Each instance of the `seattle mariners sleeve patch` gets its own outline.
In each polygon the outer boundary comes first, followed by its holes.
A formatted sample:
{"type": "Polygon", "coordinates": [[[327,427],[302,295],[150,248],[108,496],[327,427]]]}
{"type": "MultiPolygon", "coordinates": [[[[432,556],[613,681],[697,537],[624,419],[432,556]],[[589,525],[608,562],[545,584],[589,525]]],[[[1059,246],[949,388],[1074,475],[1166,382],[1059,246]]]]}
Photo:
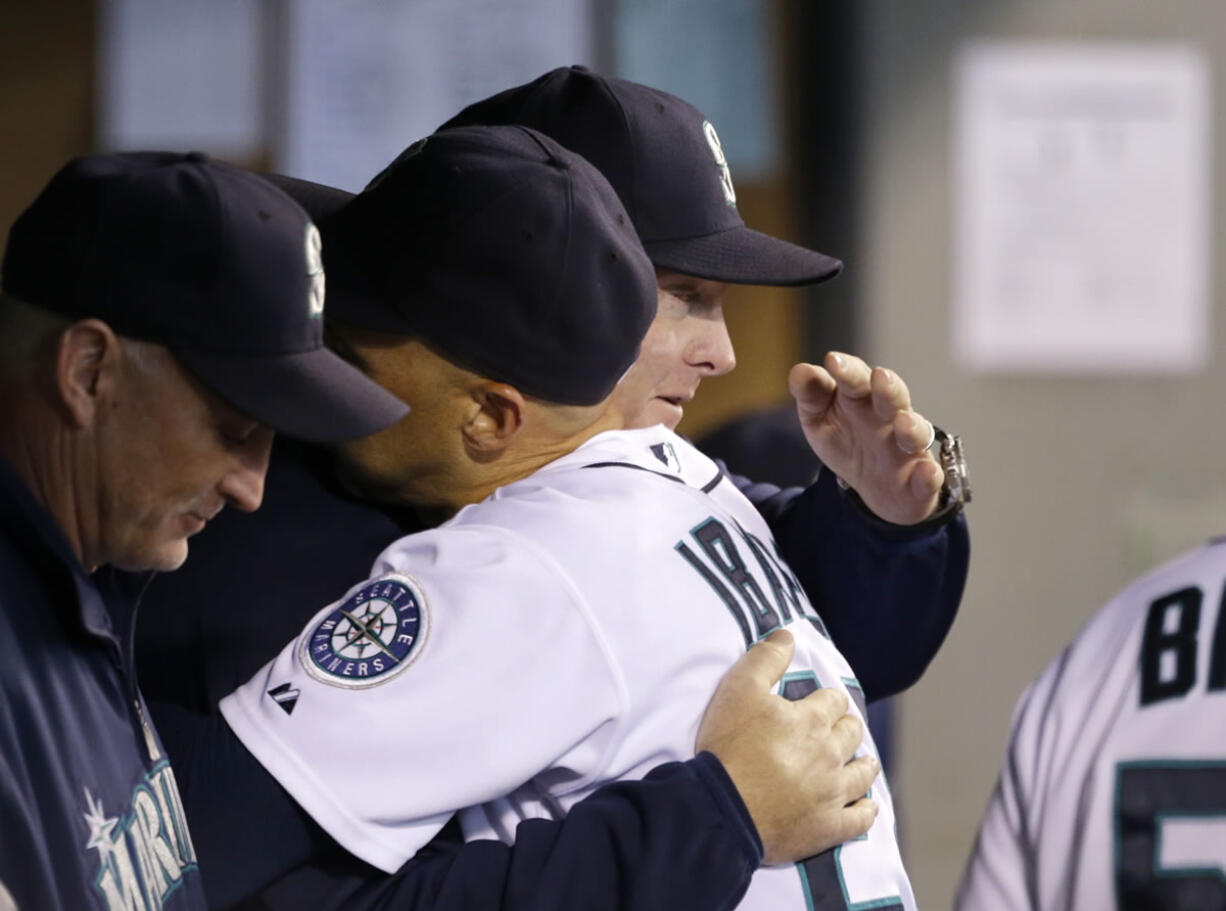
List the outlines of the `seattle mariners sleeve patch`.
{"type": "Polygon", "coordinates": [[[413,577],[400,573],[389,573],[364,585],[318,621],[301,645],[300,658],[307,672],[314,678],[326,684],[348,688],[365,688],[386,682],[405,670],[421,653],[428,631],[426,600],[419,584],[413,577]]]}

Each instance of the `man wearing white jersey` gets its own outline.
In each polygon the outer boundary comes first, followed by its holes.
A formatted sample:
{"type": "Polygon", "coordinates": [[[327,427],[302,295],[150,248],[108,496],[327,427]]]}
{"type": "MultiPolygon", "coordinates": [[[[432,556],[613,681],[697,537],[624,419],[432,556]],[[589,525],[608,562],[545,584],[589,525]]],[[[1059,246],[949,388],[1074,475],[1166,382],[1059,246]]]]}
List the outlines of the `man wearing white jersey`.
{"type": "MultiPolygon", "coordinates": [[[[481,278],[467,271],[447,306],[421,308],[416,338],[365,350],[371,376],[421,405],[391,431],[345,449],[349,464],[369,482],[386,478],[391,457],[415,501],[431,500],[459,515],[435,531],[403,538],[380,556],[370,578],[318,614],[295,643],[221,705],[224,716],[243,744],[325,830],[356,855],[390,873],[411,857],[458,811],[467,836],[511,839],[520,820],[560,816],[604,781],[642,775],[655,764],[691,755],[702,711],[722,673],[748,646],[784,625],[796,638],[796,658],[781,687],[793,699],[821,687],[856,695],[854,676],[775,548],[767,523],[711,462],[665,428],[619,431],[623,415],[587,381],[601,371],[591,362],[625,314],[596,307],[606,296],[597,290],[533,289],[514,297],[487,289],[501,309],[482,311],[481,278]],[[541,345],[551,357],[521,350],[541,345]]],[[[916,907],[898,854],[890,796],[867,736],[854,763],[866,772],[879,815],[866,836],[793,866],[765,868],[754,876],[746,901],[753,907],[916,907]]],[[[479,187],[483,163],[477,156],[448,161],[447,148],[490,132],[446,130],[399,160],[377,184],[353,200],[350,220],[369,219],[368,253],[393,244],[420,263],[426,299],[441,293],[450,262],[404,243],[403,222],[422,213],[379,211],[388,198],[422,200],[423,189],[457,178],[479,187]]],[[[453,226],[489,221],[488,243],[534,243],[532,230],[506,230],[506,218],[540,201],[509,190],[485,209],[475,203],[456,220],[435,226],[441,251],[453,226]]],[[[636,367],[621,382],[649,386],[657,379],[636,367]]],[[[654,273],[643,255],[643,294],[654,295],[654,273]]]]}
{"type": "MultiPolygon", "coordinates": [[[[370,578],[316,616],[301,637],[250,683],[222,702],[223,714],[242,741],[319,823],[355,855],[392,872],[427,842],[457,809],[467,838],[510,838],[525,818],[556,817],[607,780],[641,776],[656,764],[689,756],[704,706],[722,673],[751,644],[782,625],[794,634],[797,649],[782,691],[797,697],[822,686],[847,690],[863,716],[853,671],[832,644],[790,571],[777,556],[766,522],[714,464],[670,430],[605,431],[461,513],[438,529],[403,538],[380,556],[370,578]],[[298,692],[293,715],[286,715],[269,691],[298,692]],[[399,775],[417,786],[395,788],[399,775]]],[[[915,907],[894,839],[892,806],[883,778],[871,788],[881,813],[865,838],[795,866],[766,868],[754,876],[744,907],[805,908],[805,894],[845,892],[846,907],[915,907]]],[[[861,751],[876,754],[867,735],[861,751]]]]}
{"type": "Polygon", "coordinates": [[[1162,566],[1132,584],[1097,613],[1068,648],[1024,694],[1017,709],[1002,771],[956,899],[959,911],[1094,911],[1156,909],[1179,911],[1226,909],[1226,621],[1226,543],[1218,541],[1162,566]]]}

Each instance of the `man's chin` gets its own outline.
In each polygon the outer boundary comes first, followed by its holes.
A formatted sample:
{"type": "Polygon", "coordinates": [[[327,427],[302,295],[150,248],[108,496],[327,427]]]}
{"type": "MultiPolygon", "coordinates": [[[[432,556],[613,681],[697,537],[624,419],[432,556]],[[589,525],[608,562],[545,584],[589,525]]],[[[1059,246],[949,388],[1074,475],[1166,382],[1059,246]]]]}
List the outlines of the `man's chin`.
{"type": "Polygon", "coordinates": [[[632,428],[642,428],[658,425],[662,425],[671,430],[675,430],[684,415],[682,406],[663,399],[653,399],[631,424],[632,428]]]}
{"type": "Polygon", "coordinates": [[[109,562],[118,569],[134,572],[152,571],[167,572],[181,568],[188,555],[188,544],[185,537],[144,548],[136,552],[116,558],[109,562]]]}

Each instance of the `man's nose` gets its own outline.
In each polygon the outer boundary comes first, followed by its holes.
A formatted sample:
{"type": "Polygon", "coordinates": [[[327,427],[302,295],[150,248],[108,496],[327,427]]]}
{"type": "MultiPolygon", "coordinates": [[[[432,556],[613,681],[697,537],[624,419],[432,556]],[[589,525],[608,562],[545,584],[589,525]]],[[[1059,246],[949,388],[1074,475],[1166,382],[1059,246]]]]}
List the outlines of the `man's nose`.
{"type": "Polygon", "coordinates": [[[735,368],[736,364],[735,354],[726,323],[722,317],[717,319],[705,320],[702,332],[691,348],[689,360],[692,365],[706,368],[709,375],[716,376],[726,374],[735,368]]]}
{"type": "Polygon", "coordinates": [[[260,428],[252,433],[245,446],[237,455],[237,462],[223,478],[219,486],[219,492],[229,505],[246,512],[254,511],[261,505],[274,432],[267,428],[260,428]]]}

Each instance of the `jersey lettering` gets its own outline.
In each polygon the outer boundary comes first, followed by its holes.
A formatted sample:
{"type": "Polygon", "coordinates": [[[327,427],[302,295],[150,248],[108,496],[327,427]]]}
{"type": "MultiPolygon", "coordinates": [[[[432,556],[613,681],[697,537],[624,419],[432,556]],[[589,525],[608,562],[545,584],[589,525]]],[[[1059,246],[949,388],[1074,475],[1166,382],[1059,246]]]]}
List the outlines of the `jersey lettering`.
{"type": "Polygon", "coordinates": [[[108,817],[99,802],[86,790],[87,812],[83,815],[90,831],[86,849],[98,851],[99,871],[95,882],[107,911],[154,911],[163,907],[166,899],[181,883],[185,874],[197,868],[197,862],[171,766],[163,761],[151,771],[133,793],[130,812],[124,818],[108,817]]]}
{"type": "MultiPolygon", "coordinates": [[[[1198,681],[1198,644],[1203,594],[1199,587],[1188,587],[1157,599],[1151,604],[1146,620],[1141,651],[1141,681],[1140,704],[1144,706],[1170,699],[1185,696],[1198,681]]],[[[1226,691],[1226,591],[1224,589],[1210,654],[1210,665],[1206,688],[1211,692],[1226,691]]]]}
{"type": "Polygon", "coordinates": [[[1202,594],[1200,587],[1188,587],[1155,600],[1150,606],[1146,621],[1142,645],[1140,702],[1142,706],[1186,695],[1196,682],[1197,640],[1202,594]]]}
{"type": "Polygon", "coordinates": [[[1116,832],[1116,887],[1118,908],[1123,911],[1157,908],[1173,911],[1226,907],[1226,840],[1216,833],[1226,830],[1226,762],[1159,760],[1121,763],[1117,768],[1115,820],[1116,832]],[[1197,827],[1192,837],[1177,837],[1172,827],[1190,822],[1197,827]]]}
{"type": "Polygon", "coordinates": [[[773,554],[759,538],[738,526],[738,530],[754,554],[774,594],[778,607],[786,622],[790,622],[792,611],[805,619],[827,640],[831,639],[823,621],[813,610],[799,582],[776,549],[773,554]]]}
{"type": "Polygon", "coordinates": [[[779,616],[767,600],[758,582],[750,573],[728,529],[718,519],[710,518],[691,532],[709,559],[742,598],[754,625],[756,638],[760,639],[781,625],[779,616]]]}
{"type": "Polygon", "coordinates": [[[781,571],[778,575],[763,545],[754,535],[739,529],[765,576],[774,596],[775,602],[784,621],[789,623],[792,619],[792,609],[798,614],[803,614],[798,589],[793,580],[786,574],[782,584],[779,577],[782,573],[782,567],[778,567],[781,571]]]}
{"type": "Polygon", "coordinates": [[[747,648],[781,626],[799,618],[806,620],[828,641],[830,636],[822,620],[813,610],[798,581],[777,553],[772,553],[760,539],[737,524],[735,537],[718,519],[709,518],[691,531],[691,536],[706,557],[706,562],[684,541],[676,543],[675,549],[719,596],[738,624],[747,648]],[[772,596],[768,601],[762,585],[753,574],[736,542],[738,538],[754,558],[754,563],[772,596]]]}

